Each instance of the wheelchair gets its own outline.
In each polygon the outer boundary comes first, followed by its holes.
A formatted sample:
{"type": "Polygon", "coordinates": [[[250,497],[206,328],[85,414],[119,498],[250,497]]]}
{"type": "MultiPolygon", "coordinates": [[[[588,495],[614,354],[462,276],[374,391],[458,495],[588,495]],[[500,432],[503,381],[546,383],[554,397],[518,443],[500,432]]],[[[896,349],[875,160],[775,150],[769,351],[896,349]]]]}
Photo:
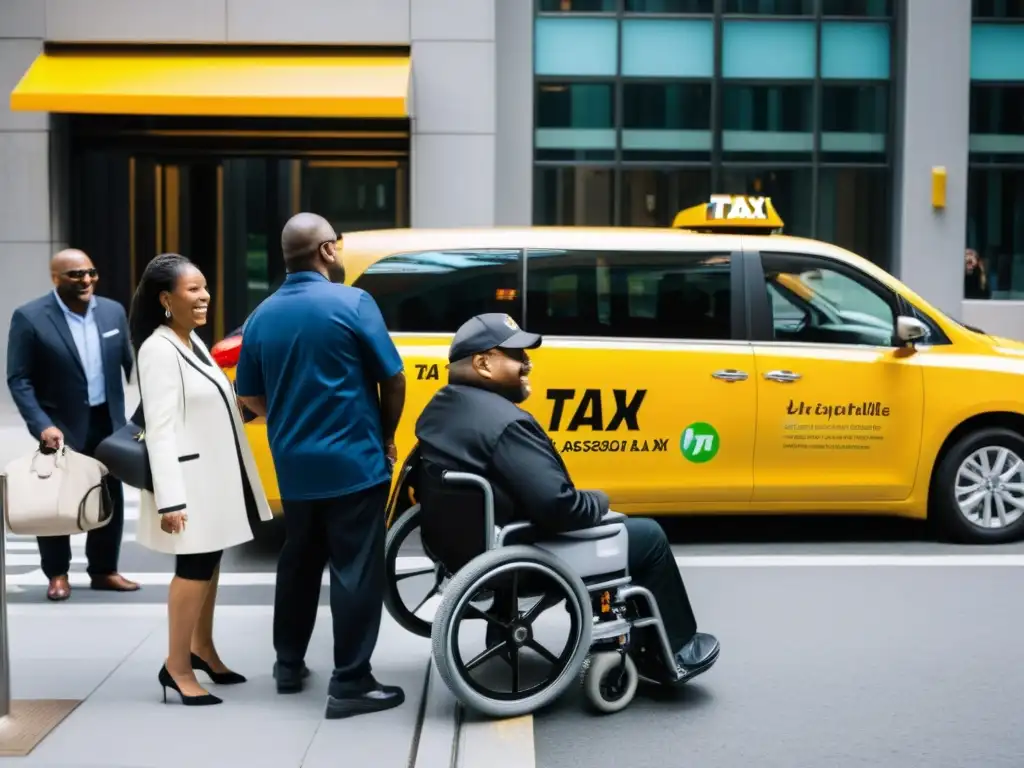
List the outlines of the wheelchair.
{"type": "Polygon", "coordinates": [[[415,496],[415,480],[419,454],[417,445],[404,464],[388,507],[388,530],[385,547],[387,569],[385,605],[396,622],[409,632],[431,640],[433,661],[442,680],[462,706],[486,716],[504,718],[530,714],[554,702],[576,682],[592,709],[605,714],[621,711],[634,699],[640,678],[663,686],[684,682],[684,672],[676,666],[656,600],[648,589],[631,583],[627,560],[627,533],[621,513],[609,512],[598,527],[556,534],[540,533],[529,522],[513,522],[499,529],[495,524],[494,490],[485,477],[446,470],[440,474],[445,488],[475,489],[482,495],[483,549],[453,571],[422,542],[426,557],[421,567],[398,573],[398,555],[424,521],[424,511],[415,496]],[[561,652],[550,650],[542,641],[538,617],[564,602],[570,630],[561,652]],[[484,621],[486,649],[467,660],[459,643],[460,630],[473,619],[484,621]],[[473,678],[472,671],[493,659],[511,675],[510,691],[473,678]],[[399,585],[417,575],[432,583],[430,591],[412,609],[405,603],[399,585]],[[551,669],[538,683],[523,684],[523,657],[528,650],[551,669]],[[437,604],[432,619],[419,614],[430,600],[437,604]],[[523,611],[522,601],[536,600],[523,611]]]}

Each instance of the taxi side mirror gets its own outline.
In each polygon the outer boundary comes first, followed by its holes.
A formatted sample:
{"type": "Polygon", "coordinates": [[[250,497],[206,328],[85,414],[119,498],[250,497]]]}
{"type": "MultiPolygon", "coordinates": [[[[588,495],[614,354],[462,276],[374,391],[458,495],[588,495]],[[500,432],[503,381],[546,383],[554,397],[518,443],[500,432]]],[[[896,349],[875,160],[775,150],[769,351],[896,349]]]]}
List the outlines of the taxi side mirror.
{"type": "Polygon", "coordinates": [[[928,328],[923,322],[916,318],[907,316],[898,316],[896,323],[896,333],[899,339],[908,345],[913,346],[914,343],[924,338],[928,335],[928,328]]]}

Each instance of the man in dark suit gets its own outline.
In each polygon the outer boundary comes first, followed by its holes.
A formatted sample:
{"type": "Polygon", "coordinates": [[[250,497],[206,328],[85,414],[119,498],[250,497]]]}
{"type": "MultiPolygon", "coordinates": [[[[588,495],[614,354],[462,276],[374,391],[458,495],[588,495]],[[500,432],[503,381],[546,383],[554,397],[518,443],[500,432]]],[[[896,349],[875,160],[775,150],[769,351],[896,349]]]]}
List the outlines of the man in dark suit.
{"type": "MultiPolygon", "coordinates": [[[[78,249],[67,249],[54,254],[50,266],[55,290],[16,309],[11,319],[7,357],[7,381],[13,399],[31,434],[49,448],[56,448],[61,441],[76,451],[91,456],[101,441],[126,423],[124,393],[121,371],[130,378],[133,363],[126,312],[118,302],[94,295],[98,274],[89,257],[78,249]]],[[[123,489],[120,482],[108,476],[108,486],[114,506],[114,516],[107,525],[87,534],[86,552],[92,589],[115,591],[136,591],[140,586],[122,577],[117,568],[124,523],[123,489]]],[[[42,569],[49,581],[48,600],[66,600],[70,595],[68,576],[71,558],[70,538],[66,535],[38,538],[42,569]]]]}

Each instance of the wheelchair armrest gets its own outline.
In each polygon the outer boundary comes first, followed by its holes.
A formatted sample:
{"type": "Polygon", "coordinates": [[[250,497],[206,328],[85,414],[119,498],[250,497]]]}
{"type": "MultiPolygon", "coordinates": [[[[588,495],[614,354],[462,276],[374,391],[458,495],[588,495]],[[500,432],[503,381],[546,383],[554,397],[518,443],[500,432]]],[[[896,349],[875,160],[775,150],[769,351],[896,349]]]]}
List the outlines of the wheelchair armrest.
{"type": "Polygon", "coordinates": [[[557,533],[556,538],[562,539],[585,540],[591,541],[604,539],[613,537],[617,535],[623,527],[621,523],[617,522],[612,522],[600,525],[593,527],[557,533]]]}
{"type": "Polygon", "coordinates": [[[495,546],[498,547],[504,546],[506,539],[512,534],[535,533],[535,526],[529,522],[512,522],[500,529],[497,534],[495,546]]]}

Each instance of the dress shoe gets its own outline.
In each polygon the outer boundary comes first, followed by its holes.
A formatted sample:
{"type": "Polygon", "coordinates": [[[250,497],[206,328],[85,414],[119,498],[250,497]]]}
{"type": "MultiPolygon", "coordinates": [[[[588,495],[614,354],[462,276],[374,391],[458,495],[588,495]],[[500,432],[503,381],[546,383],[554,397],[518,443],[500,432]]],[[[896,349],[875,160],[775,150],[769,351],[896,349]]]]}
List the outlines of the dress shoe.
{"type": "Polygon", "coordinates": [[[304,663],[298,668],[284,665],[279,662],[275,662],[273,670],[273,675],[276,681],[277,692],[283,694],[297,693],[302,691],[305,679],[309,677],[310,671],[304,663]]]}
{"type": "Polygon", "coordinates": [[[211,694],[187,695],[182,692],[178,684],[169,673],[165,664],[160,670],[158,674],[158,680],[162,687],[163,697],[163,702],[167,704],[167,695],[166,691],[168,687],[178,693],[182,704],[188,706],[205,706],[214,705],[222,703],[222,699],[211,694]]]}
{"type": "Polygon", "coordinates": [[[47,599],[54,601],[63,601],[69,598],[71,590],[67,575],[62,575],[50,579],[47,594],[47,599]]]}
{"type": "Polygon", "coordinates": [[[399,706],[405,701],[405,693],[400,687],[381,685],[370,675],[363,680],[354,684],[345,685],[332,682],[329,688],[326,710],[326,719],[337,719],[386,710],[399,706]]]}
{"type": "Polygon", "coordinates": [[[117,573],[92,577],[91,586],[92,590],[127,592],[136,591],[140,589],[140,585],[125,578],[121,575],[117,573]]]}
{"type": "Polygon", "coordinates": [[[194,670],[198,670],[206,673],[215,684],[227,685],[243,683],[247,681],[246,677],[236,672],[230,670],[222,672],[218,672],[213,670],[210,664],[196,653],[191,653],[191,665],[194,670]]]}
{"type": "Polygon", "coordinates": [[[676,663],[684,673],[680,682],[687,681],[706,671],[714,664],[720,654],[720,643],[714,636],[704,633],[696,633],[686,645],[675,653],[675,659],[676,663]]]}

